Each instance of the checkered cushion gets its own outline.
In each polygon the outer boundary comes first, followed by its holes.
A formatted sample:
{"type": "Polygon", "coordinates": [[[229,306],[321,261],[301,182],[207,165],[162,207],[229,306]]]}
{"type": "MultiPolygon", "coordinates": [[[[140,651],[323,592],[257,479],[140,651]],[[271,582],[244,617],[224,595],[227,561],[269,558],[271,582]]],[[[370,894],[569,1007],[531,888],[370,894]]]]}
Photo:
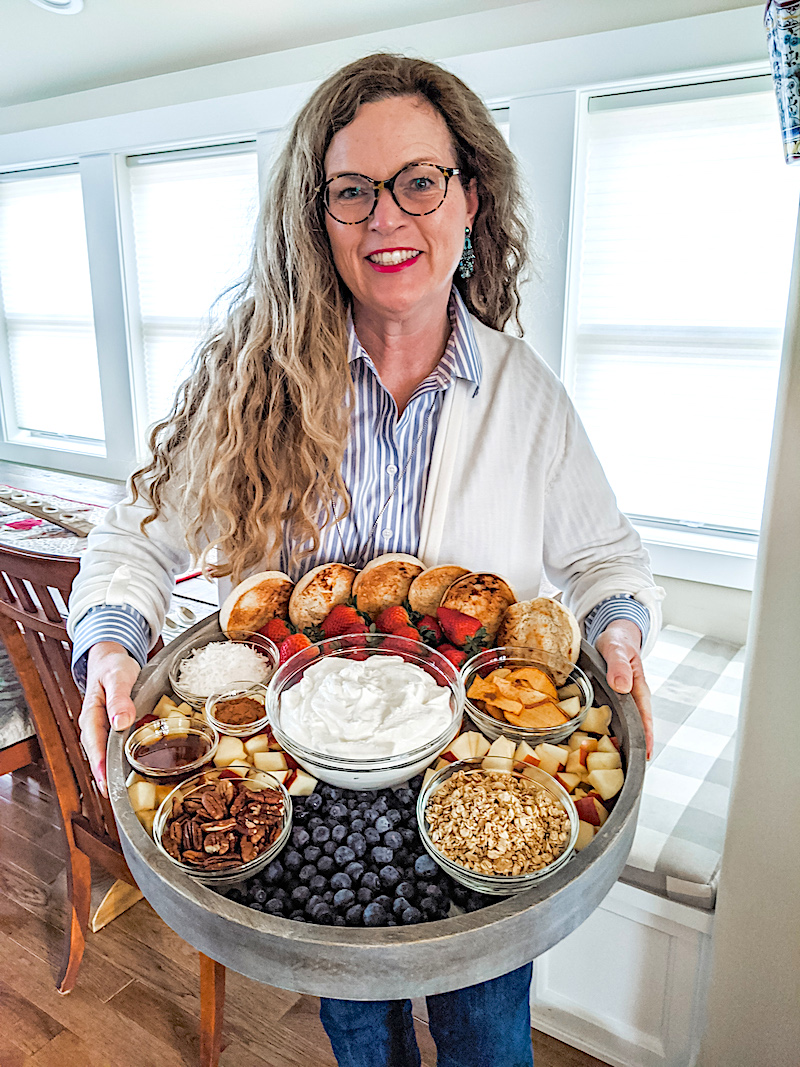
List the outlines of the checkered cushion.
{"type": "Polygon", "coordinates": [[[35,732],[19,680],[9,660],[5,647],[0,642],[0,751],[27,738],[35,736],[35,732]]]}
{"type": "Polygon", "coordinates": [[[655,745],[653,758],[646,772],[636,837],[621,880],[678,901],[709,909],[714,907],[726,822],[745,649],[729,642],[666,626],[644,667],[653,695],[655,745]]]}

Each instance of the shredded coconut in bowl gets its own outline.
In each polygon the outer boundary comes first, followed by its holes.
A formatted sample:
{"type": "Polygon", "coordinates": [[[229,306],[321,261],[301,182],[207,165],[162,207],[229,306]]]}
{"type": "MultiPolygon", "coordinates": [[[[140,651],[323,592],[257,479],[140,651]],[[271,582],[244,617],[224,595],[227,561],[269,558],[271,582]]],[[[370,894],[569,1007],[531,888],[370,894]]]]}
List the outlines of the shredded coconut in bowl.
{"type": "Polygon", "coordinates": [[[194,650],[180,664],[177,676],[177,684],[183,690],[197,697],[207,697],[237,682],[267,682],[272,672],[271,663],[246,643],[219,641],[194,650]]]}

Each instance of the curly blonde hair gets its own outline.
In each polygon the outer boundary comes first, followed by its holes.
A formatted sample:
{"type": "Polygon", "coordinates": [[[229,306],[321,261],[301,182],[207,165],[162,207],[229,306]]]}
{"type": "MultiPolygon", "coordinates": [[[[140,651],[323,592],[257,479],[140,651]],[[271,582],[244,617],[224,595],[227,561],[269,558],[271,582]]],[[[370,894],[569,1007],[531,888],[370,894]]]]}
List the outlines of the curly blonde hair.
{"type": "Polygon", "coordinates": [[[324,160],[333,136],[353,120],[361,104],[396,96],[420,96],[441,114],[451,133],[463,184],[476,180],[480,206],[471,231],[476,258],[473,276],[453,279],[470,311],[485,325],[502,331],[513,314],[520,334],[518,282],[527,257],[528,240],[517,163],[484,104],[460,79],[430,61],[389,54],[374,54],[347,65],[322,83],[301,111],[274,166],[258,224],[251,264],[232,301],[226,322],[208,337],[196,354],[193,372],[179,390],[170,414],[150,431],[151,461],[131,475],[132,498],[143,497],[152,507],[142,529],[165,511],[167,497],[183,522],[188,548],[206,569],[238,582],[247,571],[278,552],[288,525],[297,559],[318,549],[320,530],[334,519],[334,501],[340,500],[335,519],[347,514],[348,496],[340,471],[348,434],[352,386],[348,365],[346,319],[350,296],[334,268],[319,191],[324,181],[324,160]],[[219,562],[209,568],[207,555],[216,548],[219,562]]]}

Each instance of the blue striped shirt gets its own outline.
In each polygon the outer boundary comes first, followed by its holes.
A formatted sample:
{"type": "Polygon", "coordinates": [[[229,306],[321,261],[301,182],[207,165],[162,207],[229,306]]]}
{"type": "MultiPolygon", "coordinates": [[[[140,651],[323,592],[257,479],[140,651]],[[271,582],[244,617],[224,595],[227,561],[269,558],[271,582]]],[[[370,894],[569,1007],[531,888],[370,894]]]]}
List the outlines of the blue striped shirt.
{"type": "MultiPolygon", "coordinates": [[[[467,308],[454,287],[448,309],[452,330],[444,353],[433,372],[417,386],[401,416],[392,395],[384,388],[372,359],[359,342],[351,318],[348,322],[349,363],[354,386],[354,403],[351,430],[342,465],[342,476],[351,498],[350,513],[337,524],[331,523],[321,531],[319,548],[295,565],[289,564],[293,545],[287,530],[282,547],[281,565],[295,581],[315,566],[328,561],[346,561],[358,568],[384,552],[417,554],[427,479],[439,419],[446,392],[459,377],[468,381],[477,395],[482,380],[482,362],[467,308]]],[[[75,627],[73,669],[78,685],[85,684],[86,658],[89,648],[100,640],[118,640],[143,666],[149,641],[149,627],[140,613],[128,606],[99,605],[89,610],[75,627]]],[[[650,627],[647,609],[625,593],[602,602],[586,617],[586,638],[592,643],[613,619],[629,618],[641,628],[643,645],[650,627]]]]}

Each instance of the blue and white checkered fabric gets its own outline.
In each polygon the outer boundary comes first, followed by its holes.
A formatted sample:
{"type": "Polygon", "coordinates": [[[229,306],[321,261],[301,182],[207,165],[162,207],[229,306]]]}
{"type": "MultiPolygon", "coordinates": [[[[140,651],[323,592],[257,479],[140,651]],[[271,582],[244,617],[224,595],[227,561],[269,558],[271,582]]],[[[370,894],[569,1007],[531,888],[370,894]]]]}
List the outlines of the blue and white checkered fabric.
{"type": "Polygon", "coordinates": [[[666,626],[644,667],[653,695],[655,753],[646,773],[634,844],[621,880],[693,906],[713,909],[724,838],[733,763],[745,650],[734,643],[666,626]]]}

